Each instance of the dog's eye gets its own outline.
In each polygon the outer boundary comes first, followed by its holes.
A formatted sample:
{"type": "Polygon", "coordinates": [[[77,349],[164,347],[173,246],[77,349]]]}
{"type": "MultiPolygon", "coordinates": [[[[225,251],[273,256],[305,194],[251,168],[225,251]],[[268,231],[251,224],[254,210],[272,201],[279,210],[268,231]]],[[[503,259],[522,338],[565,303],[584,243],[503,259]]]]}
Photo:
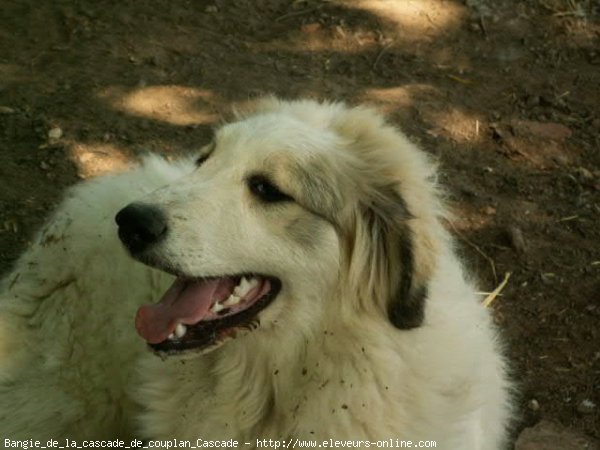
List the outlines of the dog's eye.
{"type": "Polygon", "coordinates": [[[195,162],[196,166],[196,167],[200,167],[209,157],[210,156],[209,154],[205,154],[198,157],[195,162]]]}
{"type": "Polygon", "coordinates": [[[282,192],[267,178],[261,175],[256,175],[248,178],[248,186],[251,192],[262,201],[270,203],[288,201],[293,201],[293,198],[282,192]]]}

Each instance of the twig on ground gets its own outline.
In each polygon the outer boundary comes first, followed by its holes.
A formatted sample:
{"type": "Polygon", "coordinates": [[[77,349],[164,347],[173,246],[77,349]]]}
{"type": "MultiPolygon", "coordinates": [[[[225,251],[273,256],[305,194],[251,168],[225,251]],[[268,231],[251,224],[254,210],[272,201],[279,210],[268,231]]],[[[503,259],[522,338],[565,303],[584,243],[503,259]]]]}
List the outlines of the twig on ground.
{"type": "Polygon", "coordinates": [[[506,272],[503,281],[484,299],[482,303],[485,308],[489,307],[495,299],[505,287],[511,275],[511,272],[506,272]]]}
{"type": "Polygon", "coordinates": [[[480,27],[485,39],[489,38],[488,37],[487,27],[486,27],[483,15],[480,15],[479,18],[479,23],[480,27]]]}
{"type": "Polygon", "coordinates": [[[385,52],[389,49],[392,44],[392,42],[390,42],[383,46],[383,47],[378,54],[373,64],[372,69],[375,70],[379,62],[383,56],[385,52]]]}
{"type": "Polygon", "coordinates": [[[577,215],[573,215],[571,216],[561,218],[556,221],[557,223],[562,222],[571,221],[576,219],[580,217],[577,215]]]}

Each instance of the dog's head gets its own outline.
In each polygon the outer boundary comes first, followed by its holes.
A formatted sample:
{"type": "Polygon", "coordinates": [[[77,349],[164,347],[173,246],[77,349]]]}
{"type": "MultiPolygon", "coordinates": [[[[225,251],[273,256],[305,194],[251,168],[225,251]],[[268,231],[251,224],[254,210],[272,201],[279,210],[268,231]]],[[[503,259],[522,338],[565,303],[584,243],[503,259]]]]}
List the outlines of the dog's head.
{"type": "Polygon", "coordinates": [[[371,110],[309,101],[287,102],[270,99],[260,102],[253,111],[218,129],[212,143],[201,150],[194,172],[124,208],[117,216],[120,237],[136,259],[177,276],[177,280],[158,304],[141,307],[136,320],[138,331],[158,352],[169,353],[211,349],[257,326],[283,331],[313,327],[317,322],[365,314],[385,320],[402,330],[418,327],[423,321],[428,276],[433,269],[437,244],[442,237],[438,219],[439,209],[431,178],[434,172],[425,155],[371,110]]]}

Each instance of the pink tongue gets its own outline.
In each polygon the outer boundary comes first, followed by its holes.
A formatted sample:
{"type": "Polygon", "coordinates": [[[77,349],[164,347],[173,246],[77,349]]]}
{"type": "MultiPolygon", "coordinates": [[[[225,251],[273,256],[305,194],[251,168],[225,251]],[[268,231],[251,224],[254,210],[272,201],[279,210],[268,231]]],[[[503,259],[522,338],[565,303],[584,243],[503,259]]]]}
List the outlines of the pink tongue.
{"type": "Polygon", "coordinates": [[[232,291],[235,285],[233,279],[227,278],[220,278],[201,281],[186,280],[178,278],[163,296],[159,302],[151,305],[145,305],[139,308],[136,316],[135,323],[138,334],[150,344],[157,344],[167,339],[170,334],[174,332],[177,323],[190,324],[197,323],[206,316],[212,303],[216,300],[226,299],[232,291]]]}

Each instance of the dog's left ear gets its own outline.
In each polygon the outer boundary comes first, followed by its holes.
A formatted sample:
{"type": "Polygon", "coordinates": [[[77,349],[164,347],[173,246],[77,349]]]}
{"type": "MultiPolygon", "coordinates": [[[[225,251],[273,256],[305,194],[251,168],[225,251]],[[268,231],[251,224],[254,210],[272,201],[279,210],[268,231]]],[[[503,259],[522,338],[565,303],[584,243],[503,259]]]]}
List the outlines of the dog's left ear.
{"type": "Polygon", "coordinates": [[[414,247],[412,243],[412,233],[408,227],[404,227],[402,231],[403,235],[396,250],[400,255],[401,264],[400,273],[400,280],[398,285],[390,291],[390,297],[388,301],[388,316],[391,323],[396,327],[400,329],[411,329],[421,326],[424,320],[425,303],[428,292],[427,280],[420,280],[415,276],[414,251],[414,247]]]}
{"type": "Polygon", "coordinates": [[[386,312],[391,323],[399,329],[411,329],[421,326],[424,322],[429,283],[440,251],[446,238],[440,220],[444,213],[435,186],[435,167],[424,152],[411,143],[401,132],[386,124],[384,119],[374,110],[362,107],[348,109],[338,108],[331,122],[331,129],[344,138],[350,155],[345,171],[352,174],[354,194],[358,200],[358,209],[354,211],[353,226],[349,236],[350,264],[350,284],[355,280],[362,280],[362,286],[353,286],[364,297],[376,301],[377,308],[386,312]]]}
{"type": "Polygon", "coordinates": [[[371,271],[380,272],[376,277],[382,285],[375,295],[386,296],[386,307],[390,322],[399,329],[411,329],[421,326],[424,320],[425,306],[429,273],[427,257],[423,253],[424,248],[419,240],[424,237],[418,234],[423,230],[419,230],[420,220],[412,215],[402,198],[394,189],[390,188],[383,190],[379,189],[375,198],[371,198],[368,205],[362,205],[362,218],[371,247],[370,256],[371,271]],[[424,261],[418,259],[424,257],[424,261]]]}

